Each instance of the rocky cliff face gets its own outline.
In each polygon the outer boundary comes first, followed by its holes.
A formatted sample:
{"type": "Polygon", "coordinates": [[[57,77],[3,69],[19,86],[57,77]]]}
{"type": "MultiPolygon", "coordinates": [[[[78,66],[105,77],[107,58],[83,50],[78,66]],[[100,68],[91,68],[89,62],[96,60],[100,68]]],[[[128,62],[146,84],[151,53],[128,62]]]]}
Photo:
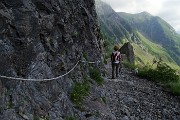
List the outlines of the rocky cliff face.
{"type": "MultiPolygon", "coordinates": [[[[89,61],[94,61],[101,60],[101,50],[99,38],[99,29],[97,23],[94,0],[0,0],[0,57],[1,55],[0,64],[0,75],[28,78],[52,78],[64,74],[69,70],[77,63],[79,59],[84,57],[89,61]]],[[[68,93],[72,88],[73,82],[82,81],[83,75],[88,74],[88,68],[80,63],[69,75],[58,80],[46,82],[35,82],[12,80],[4,79],[0,79],[0,120],[6,120],[37,119],[42,118],[47,119],[60,120],[67,116],[74,116],[76,113],[79,118],[83,118],[83,114],[73,107],[73,105],[69,99],[68,93]]]]}

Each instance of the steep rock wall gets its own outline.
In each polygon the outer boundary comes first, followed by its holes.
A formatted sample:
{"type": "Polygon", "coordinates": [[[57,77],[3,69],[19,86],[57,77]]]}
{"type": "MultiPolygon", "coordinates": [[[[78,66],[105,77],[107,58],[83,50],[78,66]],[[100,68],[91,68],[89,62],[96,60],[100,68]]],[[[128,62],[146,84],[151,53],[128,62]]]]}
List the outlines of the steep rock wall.
{"type": "MultiPolygon", "coordinates": [[[[0,57],[1,55],[0,64],[0,75],[27,78],[52,78],[64,74],[74,66],[80,58],[84,57],[89,61],[94,61],[101,60],[101,50],[99,38],[99,29],[97,23],[96,13],[95,11],[94,0],[0,0],[0,57]]],[[[79,117],[81,115],[73,106],[73,105],[69,99],[68,94],[72,87],[72,84],[76,81],[81,81],[84,74],[88,74],[88,68],[80,64],[75,69],[75,70],[68,75],[58,80],[46,82],[34,82],[0,79],[0,120],[8,120],[35,119],[41,117],[61,120],[65,116],[74,116],[76,113],[79,117]]]]}

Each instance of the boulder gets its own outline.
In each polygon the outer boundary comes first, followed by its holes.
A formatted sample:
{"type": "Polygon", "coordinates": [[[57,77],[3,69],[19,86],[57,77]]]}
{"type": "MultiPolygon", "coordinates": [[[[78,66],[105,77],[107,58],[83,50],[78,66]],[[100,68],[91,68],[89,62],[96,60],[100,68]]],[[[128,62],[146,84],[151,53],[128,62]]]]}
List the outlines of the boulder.
{"type": "Polygon", "coordinates": [[[132,64],[136,63],[135,62],[135,57],[133,47],[130,43],[131,42],[128,42],[124,44],[120,49],[121,54],[125,54],[127,57],[127,61],[132,64]]]}

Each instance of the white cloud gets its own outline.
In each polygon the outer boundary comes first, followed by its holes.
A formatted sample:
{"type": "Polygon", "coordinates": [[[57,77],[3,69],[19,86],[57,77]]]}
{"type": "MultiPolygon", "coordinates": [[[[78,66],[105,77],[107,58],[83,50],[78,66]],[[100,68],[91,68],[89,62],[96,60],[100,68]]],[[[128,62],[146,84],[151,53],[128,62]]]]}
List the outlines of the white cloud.
{"type": "Polygon", "coordinates": [[[134,13],[138,13],[144,11],[146,11],[155,16],[159,16],[160,17],[166,21],[175,28],[175,30],[179,32],[180,30],[180,10],[179,12],[180,4],[180,0],[101,0],[104,1],[111,5],[114,10],[120,12],[134,13]]]}

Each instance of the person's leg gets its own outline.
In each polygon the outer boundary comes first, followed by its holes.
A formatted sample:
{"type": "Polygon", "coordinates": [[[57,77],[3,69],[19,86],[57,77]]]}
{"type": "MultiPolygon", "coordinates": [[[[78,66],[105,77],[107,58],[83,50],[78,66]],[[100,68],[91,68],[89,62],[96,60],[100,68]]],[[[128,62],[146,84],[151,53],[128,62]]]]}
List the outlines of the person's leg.
{"type": "Polygon", "coordinates": [[[119,75],[119,68],[120,64],[118,62],[116,65],[116,77],[120,76],[119,75]]]}
{"type": "Polygon", "coordinates": [[[119,75],[121,73],[122,63],[120,61],[119,66],[119,75]]]}
{"type": "Polygon", "coordinates": [[[115,75],[115,65],[116,64],[112,63],[112,79],[116,78],[114,77],[115,75]]]}

